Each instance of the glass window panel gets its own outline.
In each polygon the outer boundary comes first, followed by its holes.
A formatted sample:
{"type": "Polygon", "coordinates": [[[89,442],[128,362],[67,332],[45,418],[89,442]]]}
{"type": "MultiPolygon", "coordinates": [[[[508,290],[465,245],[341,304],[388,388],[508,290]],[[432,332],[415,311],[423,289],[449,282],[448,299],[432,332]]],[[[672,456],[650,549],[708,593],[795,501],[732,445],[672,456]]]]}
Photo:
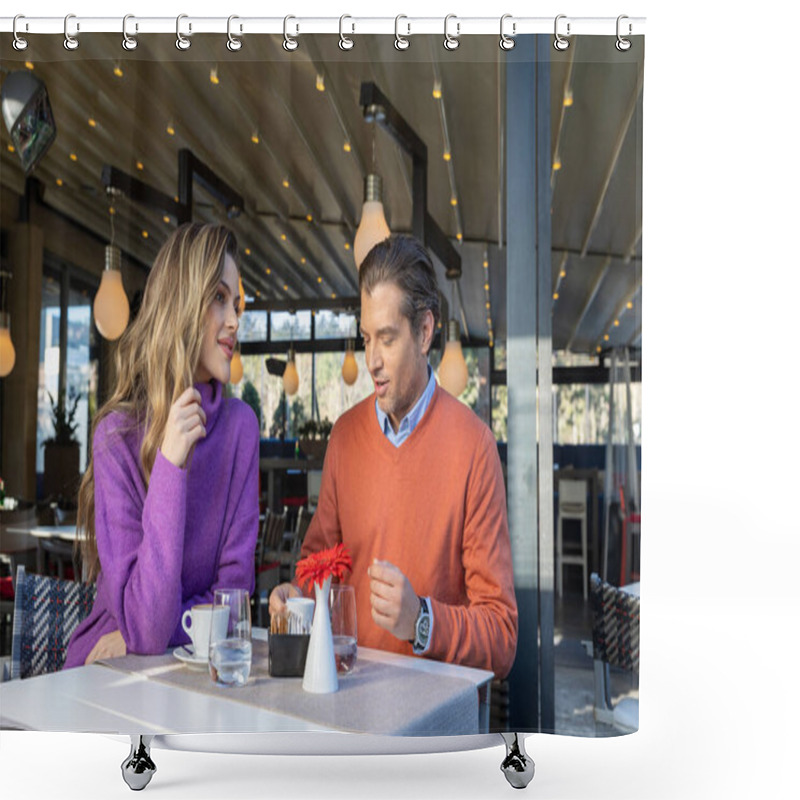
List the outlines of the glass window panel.
{"type": "Polygon", "coordinates": [[[37,424],[36,471],[42,474],[44,470],[44,452],[43,443],[54,434],[51,417],[51,407],[48,391],[56,401],[58,397],[60,324],[61,317],[60,298],[60,281],[52,275],[46,274],[43,279],[42,288],[42,304],[40,316],[39,386],[37,396],[38,403],[37,424]]]}
{"type": "Polygon", "coordinates": [[[85,470],[90,424],[89,409],[96,406],[97,378],[97,360],[91,359],[91,300],[87,290],[71,287],[69,294],[69,303],[67,317],[67,395],[69,407],[76,396],[80,397],[77,407],[76,421],[78,425],[75,433],[80,445],[80,469],[85,470]]]}
{"type": "Polygon", "coordinates": [[[316,393],[320,419],[335,422],[339,416],[373,392],[373,383],[366,366],[363,350],[355,350],[355,357],[358,368],[358,376],[353,386],[347,386],[342,378],[341,372],[344,356],[344,352],[320,353],[316,354],[316,393]]]}
{"type": "Polygon", "coordinates": [[[321,339],[356,338],[358,334],[357,329],[357,319],[355,314],[347,313],[340,313],[328,310],[321,310],[316,313],[315,324],[315,339],[321,339]]]}
{"type": "Polygon", "coordinates": [[[261,341],[262,342],[267,340],[267,311],[262,310],[260,311],[245,311],[240,320],[240,324],[238,334],[238,339],[243,342],[261,341]]]}
{"type": "Polygon", "coordinates": [[[507,386],[503,385],[494,385],[492,388],[492,429],[496,440],[504,443],[508,441],[507,427],[508,417],[508,401],[507,386]]]}
{"type": "Polygon", "coordinates": [[[271,312],[271,341],[309,340],[311,336],[311,310],[304,310],[293,314],[286,312],[271,312]]]}

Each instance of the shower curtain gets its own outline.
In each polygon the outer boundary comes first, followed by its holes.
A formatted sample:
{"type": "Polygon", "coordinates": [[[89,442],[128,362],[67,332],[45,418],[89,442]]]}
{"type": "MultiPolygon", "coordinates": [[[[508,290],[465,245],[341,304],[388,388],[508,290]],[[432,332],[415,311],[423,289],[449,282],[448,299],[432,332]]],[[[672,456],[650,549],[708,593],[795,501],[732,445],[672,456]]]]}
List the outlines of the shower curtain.
{"type": "MultiPolygon", "coordinates": [[[[87,464],[92,417],[113,389],[115,341],[100,333],[94,304],[113,243],[131,320],[135,317],[154,256],[172,230],[186,221],[224,222],[236,233],[246,309],[240,327],[240,379],[225,391],[250,403],[260,421],[263,506],[308,494],[298,450],[304,425],[335,420],[374,391],[359,337],[358,257],[361,225],[379,202],[387,230],[420,237],[432,254],[442,298],[443,322],[429,360],[439,378],[448,339],[458,341],[467,379],[453,391],[493,433],[502,465],[519,620],[515,662],[510,674],[482,689],[488,730],[607,736],[629,731],[603,715],[624,700],[638,701],[638,603],[634,642],[636,670],[595,661],[592,602],[581,568],[557,560],[558,484],[571,470],[585,480],[585,531],[565,520],[565,548],[581,556],[588,572],[602,573],[599,555],[618,530],[598,514],[604,437],[575,450],[573,463],[554,463],[554,387],[607,384],[607,354],[620,345],[641,360],[641,197],[643,36],[626,49],[615,34],[575,36],[556,20],[554,34],[516,35],[511,22],[497,33],[464,35],[457,19],[445,21],[441,33],[416,34],[398,18],[394,34],[361,34],[344,18],[338,35],[304,33],[302,20],[286,19],[283,35],[244,32],[233,17],[227,34],[209,34],[179,18],[174,33],[141,33],[132,18],[121,33],[79,32],[66,21],[67,36],[29,36],[27,49],[15,49],[10,34],[2,34],[2,84],[21,74],[39,94],[22,130],[7,113],[2,134],[3,323],[16,355],[2,382],[2,475],[6,493],[43,520],[51,505],[74,512],[76,480],[87,464]],[[44,444],[53,434],[49,395],[73,407],[78,465],[57,479],[46,461],[44,444]],[[299,375],[297,393],[289,395],[280,376],[292,354],[299,375]],[[351,339],[358,368],[354,381],[345,383],[340,370],[351,339]],[[556,596],[556,569],[564,570],[565,593],[556,596]],[[269,473],[282,458],[299,462],[269,473]]],[[[175,668],[150,677],[167,683],[190,669],[175,661],[175,668]]],[[[582,415],[581,390],[566,413],[582,415]]],[[[271,680],[254,664],[254,681],[271,680]]]]}

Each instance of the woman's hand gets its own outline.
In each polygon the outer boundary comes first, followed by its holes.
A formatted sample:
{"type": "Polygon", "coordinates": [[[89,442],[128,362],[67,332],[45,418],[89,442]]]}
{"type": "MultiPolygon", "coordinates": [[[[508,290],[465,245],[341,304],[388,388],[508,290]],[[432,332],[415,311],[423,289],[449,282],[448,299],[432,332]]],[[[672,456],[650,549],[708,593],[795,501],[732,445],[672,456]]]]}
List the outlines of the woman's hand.
{"type": "Polygon", "coordinates": [[[270,616],[279,616],[285,613],[287,609],[286,602],[287,598],[301,596],[300,591],[292,584],[287,582],[280,584],[273,589],[270,595],[269,602],[269,612],[270,616]]]}
{"type": "Polygon", "coordinates": [[[116,630],[100,637],[100,638],[86,659],[84,664],[88,665],[97,660],[124,656],[127,652],[126,644],[119,630],[116,630]]]}
{"type": "Polygon", "coordinates": [[[206,415],[201,406],[201,395],[193,386],[182,393],[171,407],[166,425],[164,436],[161,445],[161,453],[174,465],[182,469],[188,456],[195,443],[206,435],[206,415]]]}

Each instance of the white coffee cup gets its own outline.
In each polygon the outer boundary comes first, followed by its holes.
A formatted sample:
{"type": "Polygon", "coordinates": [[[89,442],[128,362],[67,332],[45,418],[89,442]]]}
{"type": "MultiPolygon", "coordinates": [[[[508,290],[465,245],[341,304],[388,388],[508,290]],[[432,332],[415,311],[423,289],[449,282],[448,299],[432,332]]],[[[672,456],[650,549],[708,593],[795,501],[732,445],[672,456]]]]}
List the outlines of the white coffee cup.
{"type": "Polygon", "coordinates": [[[228,609],[218,609],[212,614],[213,604],[197,604],[184,612],[182,619],[182,627],[192,640],[195,655],[200,658],[208,658],[209,652],[209,643],[213,620],[213,627],[217,638],[223,638],[228,625],[228,609]]]}
{"type": "Polygon", "coordinates": [[[314,599],[303,597],[291,597],[286,599],[286,604],[289,617],[289,632],[304,634],[309,633],[312,625],[315,603],[314,599]]]}

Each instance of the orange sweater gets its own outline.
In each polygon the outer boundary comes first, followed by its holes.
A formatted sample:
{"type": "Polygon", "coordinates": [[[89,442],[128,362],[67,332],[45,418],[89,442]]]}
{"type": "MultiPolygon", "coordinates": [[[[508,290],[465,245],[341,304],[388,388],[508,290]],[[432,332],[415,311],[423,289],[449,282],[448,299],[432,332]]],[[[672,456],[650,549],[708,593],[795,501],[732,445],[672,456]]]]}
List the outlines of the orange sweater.
{"type": "Polygon", "coordinates": [[[371,618],[368,569],[374,558],[389,561],[403,571],[417,595],[430,596],[434,623],[427,657],[492,670],[499,679],[508,675],[515,657],[518,625],[504,487],[496,443],[487,426],[469,409],[437,386],[428,408],[411,435],[398,449],[383,435],[376,417],[374,393],[338,419],[326,452],[318,507],[303,544],[303,556],[344,541],[353,556],[353,572],[346,580],[355,586],[359,644],[411,655],[412,646],[376,625],[371,618]]]}

